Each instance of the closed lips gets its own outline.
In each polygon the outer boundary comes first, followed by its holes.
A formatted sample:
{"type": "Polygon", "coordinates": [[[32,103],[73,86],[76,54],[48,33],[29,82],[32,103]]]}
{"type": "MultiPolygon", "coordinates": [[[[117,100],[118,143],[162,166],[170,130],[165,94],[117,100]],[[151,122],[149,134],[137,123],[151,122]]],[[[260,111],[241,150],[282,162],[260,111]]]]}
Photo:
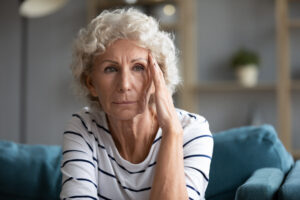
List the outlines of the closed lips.
{"type": "Polygon", "coordinates": [[[112,102],[115,104],[132,104],[137,102],[135,101],[122,101],[118,102],[112,102]]]}

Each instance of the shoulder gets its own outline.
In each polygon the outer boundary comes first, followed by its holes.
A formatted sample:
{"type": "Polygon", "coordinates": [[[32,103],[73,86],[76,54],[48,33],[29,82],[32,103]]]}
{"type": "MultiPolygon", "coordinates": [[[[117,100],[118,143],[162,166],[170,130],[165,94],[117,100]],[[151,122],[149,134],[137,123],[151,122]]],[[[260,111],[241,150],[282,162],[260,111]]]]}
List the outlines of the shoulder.
{"type": "Polygon", "coordinates": [[[181,109],[176,109],[177,114],[182,126],[184,134],[183,135],[184,144],[187,144],[189,141],[194,140],[200,138],[206,138],[210,141],[212,139],[212,135],[210,130],[209,123],[205,117],[201,115],[194,113],[189,112],[181,109]]]}
{"type": "Polygon", "coordinates": [[[64,146],[69,146],[70,143],[72,146],[76,146],[89,148],[92,151],[98,147],[103,147],[103,142],[107,141],[106,137],[100,137],[103,135],[109,135],[101,133],[109,130],[103,125],[105,122],[105,116],[104,112],[100,111],[94,111],[88,108],[89,107],[84,107],[77,112],[73,113],[69,121],[67,122],[63,136],[63,140],[64,146]],[[102,145],[101,146],[100,141],[102,141],[102,145]]]}
{"type": "Polygon", "coordinates": [[[100,130],[100,129],[96,127],[103,127],[102,125],[104,124],[105,120],[104,121],[105,116],[102,111],[97,111],[97,112],[92,110],[87,107],[85,107],[72,114],[71,118],[70,119],[67,123],[65,127],[65,130],[64,135],[69,134],[73,135],[73,136],[77,135],[86,139],[93,140],[96,136],[100,130]]]}
{"type": "Polygon", "coordinates": [[[209,130],[209,124],[205,117],[198,114],[189,112],[181,109],[176,108],[176,111],[179,119],[183,128],[184,129],[189,128],[191,127],[204,129],[204,128],[209,130]]]}
{"type": "Polygon", "coordinates": [[[103,116],[101,111],[94,111],[92,110],[88,107],[83,107],[78,111],[74,113],[73,113],[70,119],[67,124],[67,130],[68,128],[75,129],[91,131],[93,124],[102,124],[104,123],[103,116]]]}

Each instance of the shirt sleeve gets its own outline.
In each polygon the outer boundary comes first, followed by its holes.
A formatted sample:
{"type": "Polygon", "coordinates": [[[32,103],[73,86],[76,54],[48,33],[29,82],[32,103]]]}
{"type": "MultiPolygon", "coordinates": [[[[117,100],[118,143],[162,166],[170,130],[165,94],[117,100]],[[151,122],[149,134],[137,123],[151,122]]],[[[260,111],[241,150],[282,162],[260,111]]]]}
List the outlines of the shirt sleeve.
{"type": "Polygon", "coordinates": [[[68,124],[63,136],[63,156],[61,165],[62,179],[62,189],[60,195],[60,199],[98,199],[97,187],[97,171],[98,167],[97,160],[94,155],[93,142],[89,135],[86,123],[83,118],[78,115],[74,116],[68,124]]]}
{"type": "Polygon", "coordinates": [[[198,115],[194,115],[189,114],[189,122],[184,128],[184,141],[183,145],[184,163],[184,169],[185,173],[186,183],[189,199],[193,199],[196,200],[205,198],[205,192],[208,184],[210,167],[212,157],[213,149],[213,139],[209,127],[208,121],[204,118],[198,115]]]}

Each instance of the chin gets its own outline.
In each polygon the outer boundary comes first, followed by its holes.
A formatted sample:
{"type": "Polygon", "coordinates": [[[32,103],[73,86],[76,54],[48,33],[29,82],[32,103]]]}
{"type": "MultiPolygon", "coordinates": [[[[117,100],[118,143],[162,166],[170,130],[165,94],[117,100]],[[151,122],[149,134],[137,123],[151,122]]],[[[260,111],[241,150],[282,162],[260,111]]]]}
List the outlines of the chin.
{"type": "Polygon", "coordinates": [[[131,120],[137,116],[138,115],[142,113],[143,112],[137,111],[139,110],[129,109],[125,109],[123,110],[117,110],[113,112],[109,113],[108,114],[115,119],[120,120],[131,120]]]}
{"type": "Polygon", "coordinates": [[[104,106],[103,108],[104,112],[110,116],[110,117],[115,119],[118,120],[131,120],[137,116],[145,112],[146,108],[145,104],[140,103],[133,105],[121,105],[115,106],[117,105],[111,106],[111,105],[106,107],[106,110],[104,106]]]}

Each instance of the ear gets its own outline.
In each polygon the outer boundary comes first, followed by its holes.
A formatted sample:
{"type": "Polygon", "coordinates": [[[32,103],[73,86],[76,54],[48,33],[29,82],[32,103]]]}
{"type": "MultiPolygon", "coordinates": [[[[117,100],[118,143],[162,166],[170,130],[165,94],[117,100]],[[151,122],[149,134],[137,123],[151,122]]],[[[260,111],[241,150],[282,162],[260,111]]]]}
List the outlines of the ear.
{"type": "Polygon", "coordinates": [[[98,97],[98,95],[96,91],[96,89],[93,83],[91,76],[88,75],[86,78],[86,85],[90,92],[93,97],[98,97]]]}

